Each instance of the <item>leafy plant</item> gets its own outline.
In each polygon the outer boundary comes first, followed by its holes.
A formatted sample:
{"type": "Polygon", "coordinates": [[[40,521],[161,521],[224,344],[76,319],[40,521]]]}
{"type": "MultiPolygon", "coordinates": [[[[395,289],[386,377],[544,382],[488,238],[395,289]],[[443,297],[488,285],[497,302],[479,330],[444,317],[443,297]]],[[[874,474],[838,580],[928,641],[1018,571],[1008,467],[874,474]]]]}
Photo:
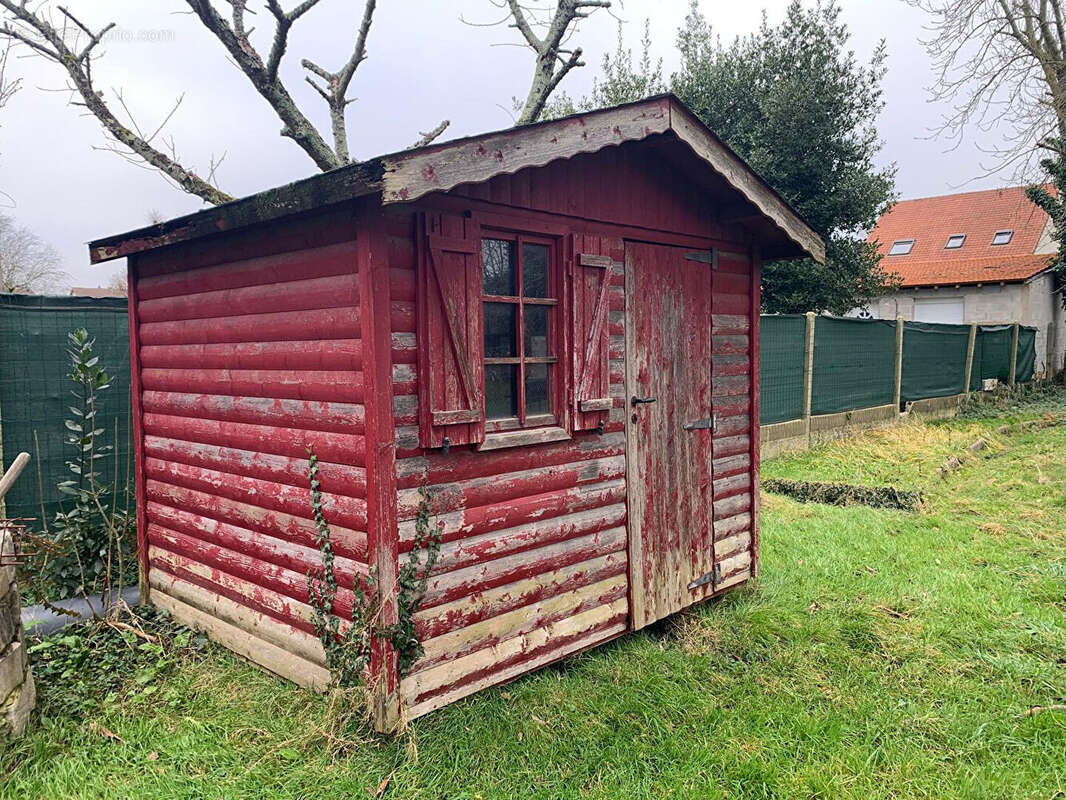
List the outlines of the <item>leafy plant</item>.
{"type": "MultiPolygon", "coordinates": [[[[347,688],[358,684],[370,659],[372,635],[371,612],[368,593],[357,575],[353,588],[354,598],[351,624],[342,629],[341,618],[333,612],[338,587],[335,571],[335,558],[329,525],[324,515],[322,494],[320,488],[318,459],[311,446],[307,446],[312,508],[316,530],[316,541],[322,557],[322,566],[308,573],[308,588],[314,629],[324,648],[326,664],[336,685],[347,688]]],[[[366,581],[372,592],[375,581],[371,573],[366,581]]]]}
{"type": "Polygon", "coordinates": [[[101,395],[111,389],[111,378],[93,351],[95,340],[83,328],[68,333],[68,353],[71,366],[69,377],[75,385],[71,392],[75,402],[69,407],[71,416],[65,420],[65,443],[74,451],[67,465],[72,477],[56,485],[67,500],[62,511],[56,514],[45,535],[37,540],[35,591],[41,600],[102,594],[105,607],[110,607],[113,594],[135,578],[136,563],[133,518],[128,509],[128,491],[125,505],[120,504],[114,484],[106,481],[102,472],[109,459],[113,459],[113,475],[118,476],[117,449],[108,440],[109,431],[99,426],[98,411],[101,395]]]}
{"type": "Polygon", "coordinates": [[[427,487],[420,487],[420,500],[416,520],[415,542],[398,574],[398,622],[384,629],[397,652],[400,675],[405,674],[412,664],[424,654],[424,648],[417,636],[414,618],[426,591],[429,576],[439,557],[444,522],[438,522],[436,526],[431,525],[430,514],[431,493],[427,487]],[[426,554],[424,566],[421,557],[422,551],[426,554]]]}
{"type": "Polygon", "coordinates": [[[377,582],[373,566],[364,581],[357,576],[353,588],[354,597],[351,623],[346,625],[334,611],[338,587],[330,528],[325,517],[317,457],[311,446],[307,447],[312,510],[316,529],[316,542],[322,557],[322,566],[307,573],[313,627],[323,646],[327,667],[336,686],[351,687],[359,683],[370,660],[373,637],[388,639],[397,652],[399,670],[402,675],[425,652],[415,630],[414,616],[426,591],[428,578],[439,556],[443,523],[433,526],[430,517],[430,490],[421,487],[414,545],[398,575],[398,622],[388,625],[380,625],[381,600],[377,597],[377,582]],[[423,564],[421,557],[423,551],[427,555],[423,564]]]}
{"type": "Polygon", "coordinates": [[[162,681],[178,665],[200,657],[207,649],[206,637],[178,624],[164,611],[148,606],[139,608],[137,617],[111,623],[90,622],[69,626],[50,636],[29,642],[28,650],[36,683],[39,714],[44,718],[72,717],[78,719],[87,716],[103,706],[154,698],[162,681]]]}

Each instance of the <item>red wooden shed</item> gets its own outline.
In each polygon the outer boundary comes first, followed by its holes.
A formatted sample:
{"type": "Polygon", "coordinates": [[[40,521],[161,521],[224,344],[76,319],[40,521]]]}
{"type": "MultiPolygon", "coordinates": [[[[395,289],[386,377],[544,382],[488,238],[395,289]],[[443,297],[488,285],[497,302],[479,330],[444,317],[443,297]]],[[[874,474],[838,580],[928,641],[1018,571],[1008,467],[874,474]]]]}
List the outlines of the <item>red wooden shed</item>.
{"type": "Polygon", "coordinates": [[[350,614],[356,577],[374,572],[386,622],[396,620],[398,566],[412,549],[421,487],[431,489],[434,519],[443,523],[443,545],[415,620],[425,654],[402,676],[390,644],[379,641],[370,660],[380,726],[387,729],[403,712],[410,718],[660,619],[748,580],[758,569],[758,323],[761,260],[825,255],[821,240],[785,202],[671,95],[627,105],[384,156],[185,217],[90,243],[92,262],[128,257],[140,554],[151,601],[276,674],[319,689],[329,683],[321,644],[312,631],[307,575],[321,564],[309,500],[306,446],[314,446],[337,558],[337,612],[350,614]]]}

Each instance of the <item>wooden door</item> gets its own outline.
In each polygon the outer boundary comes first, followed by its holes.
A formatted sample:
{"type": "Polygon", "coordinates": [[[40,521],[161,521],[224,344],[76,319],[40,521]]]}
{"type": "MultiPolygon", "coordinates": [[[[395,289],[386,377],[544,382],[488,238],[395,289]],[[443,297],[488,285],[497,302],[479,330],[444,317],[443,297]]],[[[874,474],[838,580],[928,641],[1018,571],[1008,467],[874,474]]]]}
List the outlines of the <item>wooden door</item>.
{"type": "Polygon", "coordinates": [[[712,268],[707,255],[676,247],[626,242],[626,293],[627,473],[629,512],[631,611],[635,629],[672,614],[707,594],[706,584],[713,581],[714,560],[712,499],[711,314],[712,268]]]}

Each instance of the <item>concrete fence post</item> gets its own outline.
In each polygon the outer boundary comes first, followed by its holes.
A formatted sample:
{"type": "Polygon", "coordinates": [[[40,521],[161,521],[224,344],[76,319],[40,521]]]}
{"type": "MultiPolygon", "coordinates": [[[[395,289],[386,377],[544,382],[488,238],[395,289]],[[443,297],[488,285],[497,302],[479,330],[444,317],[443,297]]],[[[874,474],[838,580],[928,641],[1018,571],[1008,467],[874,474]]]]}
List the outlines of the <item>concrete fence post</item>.
{"type": "Polygon", "coordinates": [[[971,383],[973,372],[975,350],[977,331],[977,323],[971,323],[970,328],[967,350],[965,374],[964,393],[968,397],[971,392],[971,383]]]}
{"type": "Polygon", "coordinates": [[[1012,334],[1010,363],[1008,384],[1011,388],[1016,385],[1017,365],[1020,322],[1013,323],[1012,334]]]}
{"type": "Polygon", "coordinates": [[[897,410],[901,407],[902,382],[903,352],[903,341],[905,325],[903,317],[899,314],[896,318],[896,346],[894,372],[894,403],[897,410]]]}
{"type": "Polygon", "coordinates": [[[806,317],[803,380],[803,418],[805,422],[805,428],[809,436],[810,430],[810,419],[812,411],[814,351],[816,316],[815,312],[807,312],[806,317]]]}

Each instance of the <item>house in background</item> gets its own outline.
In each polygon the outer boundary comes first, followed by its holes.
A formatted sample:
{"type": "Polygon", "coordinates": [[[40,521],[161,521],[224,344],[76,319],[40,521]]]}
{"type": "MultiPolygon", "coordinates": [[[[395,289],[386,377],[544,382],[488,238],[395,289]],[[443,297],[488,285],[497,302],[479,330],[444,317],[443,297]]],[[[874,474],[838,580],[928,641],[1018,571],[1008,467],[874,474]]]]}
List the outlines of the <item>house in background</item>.
{"type": "Polygon", "coordinates": [[[70,289],[69,295],[74,296],[94,298],[125,297],[127,296],[125,289],[120,287],[113,286],[111,287],[74,287],[70,289]]]}
{"type": "Polygon", "coordinates": [[[868,240],[878,243],[883,257],[881,268],[902,278],[900,290],[874,300],[861,316],[943,323],[1020,323],[1037,327],[1036,372],[1061,370],[1066,352],[1066,324],[1062,303],[1062,290],[1047,265],[1055,251],[1050,217],[1026,198],[1024,186],[900,201],[878,221],[868,240]]]}

